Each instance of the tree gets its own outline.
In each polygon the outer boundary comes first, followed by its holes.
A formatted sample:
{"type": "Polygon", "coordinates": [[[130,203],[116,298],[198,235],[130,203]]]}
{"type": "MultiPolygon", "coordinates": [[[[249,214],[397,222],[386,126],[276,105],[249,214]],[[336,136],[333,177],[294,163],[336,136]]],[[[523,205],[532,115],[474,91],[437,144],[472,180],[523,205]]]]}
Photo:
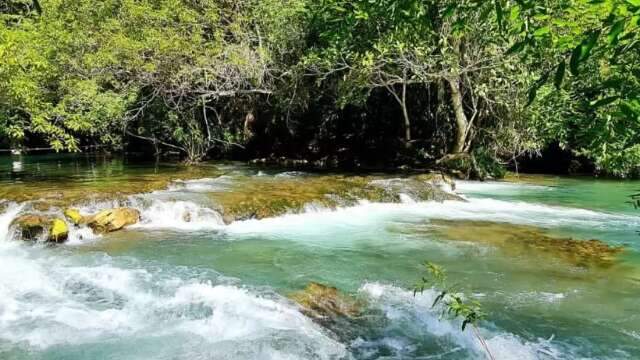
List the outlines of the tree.
{"type": "Polygon", "coordinates": [[[411,133],[412,124],[410,105],[406,103],[408,91],[439,93],[433,111],[446,113],[452,120],[449,127],[454,131],[436,156],[441,162],[468,156],[473,149],[501,129],[507,128],[506,123],[516,125],[517,111],[520,99],[519,86],[526,77],[526,72],[516,61],[504,55],[507,43],[500,40],[500,25],[491,14],[494,5],[487,2],[465,1],[432,1],[428,2],[408,0],[360,1],[325,0],[311,6],[311,34],[316,40],[311,46],[312,50],[304,60],[309,72],[323,81],[338,78],[343,103],[356,102],[377,89],[384,89],[390,93],[401,109],[405,143],[409,145],[413,141],[411,133]],[[490,135],[482,129],[492,128],[495,132],[490,135]]]}
{"type": "MultiPolygon", "coordinates": [[[[272,94],[274,81],[274,55],[270,52],[275,46],[259,27],[271,19],[256,16],[259,2],[249,0],[230,3],[217,0],[188,1],[174,0],[150,1],[111,0],[98,3],[82,0],[70,2],[51,0],[46,3],[42,15],[26,17],[18,23],[9,15],[3,15],[4,23],[0,31],[0,44],[1,118],[6,135],[18,143],[30,135],[43,136],[55,150],[77,151],[82,141],[94,141],[120,146],[127,136],[150,140],[156,146],[162,146],[183,152],[188,161],[199,161],[216,145],[235,145],[224,124],[225,115],[244,117],[258,97],[272,94]]],[[[30,6],[20,3],[25,10],[30,6]]]]}
{"type": "Polygon", "coordinates": [[[557,139],[563,147],[593,160],[599,172],[619,176],[639,175],[640,170],[640,85],[640,33],[637,28],[640,17],[640,2],[633,0],[584,1],[574,0],[567,3],[554,1],[520,1],[513,3],[510,9],[510,32],[519,39],[512,47],[512,52],[518,54],[538,72],[538,78],[529,89],[529,100],[540,116],[534,116],[535,126],[546,138],[557,139]],[[542,114],[555,114],[548,117],[542,114]]]}

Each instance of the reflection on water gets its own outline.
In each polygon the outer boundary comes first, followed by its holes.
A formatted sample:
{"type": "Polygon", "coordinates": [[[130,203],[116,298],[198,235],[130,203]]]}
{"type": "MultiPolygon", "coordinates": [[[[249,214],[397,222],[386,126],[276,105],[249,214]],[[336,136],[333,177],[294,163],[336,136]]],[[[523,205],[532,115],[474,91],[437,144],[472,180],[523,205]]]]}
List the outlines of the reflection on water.
{"type": "Polygon", "coordinates": [[[341,174],[350,185],[337,189],[335,177],[257,169],[231,164],[212,164],[192,170],[173,165],[138,164],[127,160],[73,156],[22,157],[22,171],[14,171],[12,158],[0,158],[0,198],[6,199],[0,211],[0,358],[15,359],[207,359],[211,358],[282,359],[400,358],[483,359],[483,352],[470,333],[460,333],[457,322],[441,318],[432,306],[434,291],[416,297],[408,290],[421,274],[421,263],[426,260],[441,263],[466,294],[480,300],[489,316],[480,329],[497,359],[554,359],[558,358],[629,359],[639,358],[640,244],[636,231],[640,226],[640,217],[624,203],[627,195],[640,187],[639,183],[557,178],[528,178],[526,182],[458,183],[458,188],[468,201],[415,201],[409,187],[399,189],[390,199],[395,203],[359,201],[331,210],[297,204],[341,192],[354,193],[349,187],[366,186],[368,179],[341,174]],[[9,224],[21,211],[42,211],[37,202],[49,204],[48,212],[60,214],[60,206],[74,205],[87,214],[112,205],[116,202],[141,210],[142,222],[126,230],[97,237],[73,228],[68,244],[52,247],[9,241],[9,224]],[[355,319],[329,323],[309,318],[288,298],[314,282],[336,287],[365,306],[355,319]],[[277,217],[225,223],[222,218],[224,199],[284,204],[277,217]]]}

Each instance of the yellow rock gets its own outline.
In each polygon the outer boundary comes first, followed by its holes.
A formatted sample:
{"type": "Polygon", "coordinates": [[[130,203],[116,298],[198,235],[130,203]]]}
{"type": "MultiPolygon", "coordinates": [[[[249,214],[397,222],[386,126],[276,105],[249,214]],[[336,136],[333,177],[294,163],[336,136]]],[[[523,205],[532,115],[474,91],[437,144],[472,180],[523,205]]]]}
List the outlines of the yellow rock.
{"type": "Polygon", "coordinates": [[[69,230],[67,225],[65,221],[61,219],[54,219],[51,223],[51,228],[50,228],[48,241],[57,242],[63,242],[67,240],[69,230]]]}
{"type": "Polygon", "coordinates": [[[86,223],[95,231],[99,233],[113,232],[121,229],[128,225],[132,225],[138,222],[140,217],[140,214],[138,210],[129,208],[116,208],[102,211],[97,214],[86,219],[86,223]]]}
{"type": "Polygon", "coordinates": [[[64,214],[66,218],[70,220],[74,225],[79,225],[83,223],[84,221],[84,217],[80,214],[79,210],[70,208],[70,209],[65,210],[64,214]]]}

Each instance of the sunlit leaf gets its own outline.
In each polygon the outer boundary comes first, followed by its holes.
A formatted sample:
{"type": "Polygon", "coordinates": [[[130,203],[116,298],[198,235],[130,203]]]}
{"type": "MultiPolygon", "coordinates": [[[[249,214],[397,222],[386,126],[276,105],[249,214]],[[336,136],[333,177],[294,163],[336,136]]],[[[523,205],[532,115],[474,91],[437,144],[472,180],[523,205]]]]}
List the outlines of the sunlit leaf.
{"type": "Polygon", "coordinates": [[[618,38],[621,32],[624,30],[625,26],[625,21],[623,20],[619,20],[621,21],[617,21],[612,27],[607,37],[609,45],[614,45],[618,42],[618,38]]]}

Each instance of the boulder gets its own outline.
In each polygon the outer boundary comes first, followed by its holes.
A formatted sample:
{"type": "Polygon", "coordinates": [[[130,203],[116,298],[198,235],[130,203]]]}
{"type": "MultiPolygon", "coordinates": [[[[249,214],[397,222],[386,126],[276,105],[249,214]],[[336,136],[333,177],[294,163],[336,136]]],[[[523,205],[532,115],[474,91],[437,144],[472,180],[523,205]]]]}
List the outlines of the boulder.
{"type": "Polygon", "coordinates": [[[22,240],[29,241],[35,241],[41,239],[47,241],[60,243],[66,241],[68,236],[68,226],[64,220],[43,215],[33,214],[26,214],[16,218],[12,223],[11,227],[15,228],[20,234],[22,240]]]}
{"type": "Polygon", "coordinates": [[[290,298],[301,306],[304,314],[308,316],[317,319],[332,319],[341,317],[352,318],[361,314],[361,305],[356,300],[342,294],[337,288],[327,286],[316,282],[312,282],[303,290],[293,294],[290,298]]]}
{"type": "Polygon", "coordinates": [[[104,233],[116,231],[130,225],[136,224],[140,218],[140,214],[138,210],[129,208],[116,208],[102,211],[88,218],[84,219],[89,227],[91,227],[96,233],[104,233]]]}
{"type": "Polygon", "coordinates": [[[51,226],[49,232],[48,241],[59,243],[67,240],[69,231],[68,227],[65,221],[60,219],[52,219],[51,226]]]}
{"type": "Polygon", "coordinates": [[[85,217],[80,214],[79,210],[71,208],[64,210],[64,213],[65,217],[75,225],[77,226],[83,224],[85,221],[85,217]]]}
{"type": "Polygon", "coordinates": [[[51,219],[45,216],[32,214],[25,214],[14,219],[11,226],[19,231],[22,240],[33,241],[43,237],[44,234],[49,230],[51,223],[51,219]]]}

